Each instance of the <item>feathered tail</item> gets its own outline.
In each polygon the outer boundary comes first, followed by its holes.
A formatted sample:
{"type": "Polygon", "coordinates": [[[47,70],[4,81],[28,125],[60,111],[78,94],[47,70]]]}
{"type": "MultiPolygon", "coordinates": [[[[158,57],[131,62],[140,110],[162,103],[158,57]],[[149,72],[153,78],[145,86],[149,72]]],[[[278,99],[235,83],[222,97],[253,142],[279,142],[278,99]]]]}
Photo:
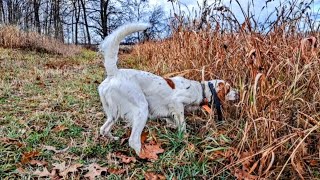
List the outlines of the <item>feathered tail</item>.
{"type": "Polygon", "coordinates": [[[103,53],[104,59],[104,65],[107,72],[107,75],[114,75],[116,74],[118,70],[117,65],[118,57],[119,45],[122,40],[128,35],[135,32],[144,30],[151,26],[150,24],[146,23],[129,23],[131,24],[124,25],[118,28],[108,36],[100,43],[99,48],[102,53],[103,53]]]}

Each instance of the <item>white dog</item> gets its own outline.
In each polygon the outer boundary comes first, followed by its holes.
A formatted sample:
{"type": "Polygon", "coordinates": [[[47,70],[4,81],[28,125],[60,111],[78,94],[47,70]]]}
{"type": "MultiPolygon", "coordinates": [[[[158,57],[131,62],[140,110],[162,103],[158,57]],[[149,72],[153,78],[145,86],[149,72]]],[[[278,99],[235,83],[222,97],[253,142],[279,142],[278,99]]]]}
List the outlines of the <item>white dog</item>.
{"type": "MultiPolygon", "coordinates": [[[[199,82],[188,80],[181,77],[176,77],[169,80],[148,72],[131,69],[117,69],[117,56],[120,42],[128,35],[135,32],[144,30],[150,26],[149,24],[139,23],[132,23],[120,27],[102,41],[99,47],[104,56],[104,64],[107,74],[107,78],[99,85],[98,89],[100,97],[107,119],[103,126],[100,129],[100,133],[114,139],[118,139],[117,137],[113,137],[111,133],[111,129],[117,119],[121,118],[129,121],[132,127],[131,134],[129,140],[129,146],[133,148],[139,156],[141,149],[141,134],[148,118],[161,118],[172,117],[179,129],[185,131],[186,127],[184,117],[184,106],[191,105],[199,105],[204,97],[211,99],[212,94],[209,89],[207,83],[204,84],[204,92],[199,82]],[[202,97],[202,91],[204,95],[202,97]]],[[[223,89],[217,89],[218,95],[223,89]]],[[[219,83],[214,85],[219,86],[219,83]]],[[[227,98],[232,95],[226,96],[227,98]]]]}

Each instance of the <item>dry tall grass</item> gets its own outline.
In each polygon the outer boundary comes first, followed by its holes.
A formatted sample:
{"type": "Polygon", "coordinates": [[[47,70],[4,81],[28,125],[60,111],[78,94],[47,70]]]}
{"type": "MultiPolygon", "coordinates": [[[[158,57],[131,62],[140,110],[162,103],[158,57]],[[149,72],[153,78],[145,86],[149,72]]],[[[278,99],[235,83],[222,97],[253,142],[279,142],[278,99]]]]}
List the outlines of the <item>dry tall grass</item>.
{"type": "MultiPolygon", "coordinates": [[[[166,76],[182,75],[191,79],[201,80],[201,68],[205,66],[205,79],[223,79],[228,81],[239,90],[241,97],[239,103],[224,109],[227,122],[224,126],[227,130],[223,131],[228,137],[232,137],[233,147],[226,151],[211,155],[215,159],[224,156],[225,160],[217,167],[212,168],[212,173],[216,175],[228,169],[238,178],[245,177],[253,179],[258,178],[293,178],[298,176],[302,178],[312,178],[319,177],[320,159],[320,73],[319,49],[316,48],[314,53],[309,53],[308,48],[306,48],[304,57],[301,56],[300,42],[304,36],[300,34],[294,34],[276,29],[267,35],[256,33],[246,33],[242,31],[232,34],[220,34],[219,29],[191,32],[180,28],[171,38],[160,42],[148,42],[135,47],[133,54],[143,60],[145,70],[166,76]]],[[[214,125],[206,126],[203,138],[209,135],[214,125]]]]}
{"type": "Polygon", "coordinates": [[[36,51],[49,53],[62,55],[67,56],[71,56],[80,53],[81,48],[77,46],[73,45],[67,45],[60,41],[56,39],[49,37],[41,35],[35,32],[26,32],[20,31],[17,27],[13,26],[2,26],[4,27],[0,27],[0,46],[6,48],[18,48],[30,50],[36,50],[36,51]]]}

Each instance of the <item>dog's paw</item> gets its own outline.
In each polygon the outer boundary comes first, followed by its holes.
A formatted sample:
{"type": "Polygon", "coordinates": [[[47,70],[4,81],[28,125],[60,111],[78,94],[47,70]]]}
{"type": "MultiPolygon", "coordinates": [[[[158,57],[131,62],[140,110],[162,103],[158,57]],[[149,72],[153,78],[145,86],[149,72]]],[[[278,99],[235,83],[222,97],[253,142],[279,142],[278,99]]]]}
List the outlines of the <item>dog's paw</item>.
{"type": "Polygon", "coordinates": [[[134,142],[134,140],[129,139],[129,146],[134,149],[137,155],[139,156],[141,151],[141,143],[139,142],[134,142]]]}
{"type": "Polygon", "coordinates": [[[112,136],[109,138],[115,140],[113,141],[117,141],[121,138],[119,137],[110,135],[112,136]]]}
{"type": "Polygon", "coordinates": [[[177,125],[173,124],[166,124],[165,127],[172,129],[177,129],[179,127],[177,125]]]}
{"type": "Polygon", "coordinates": [[[116,141],[120,139],[119,137],[113,136],[110,132],[106,132],[102,127],[100,130],[100,135],[104,137],[106,137],[112,140],[115,140],[116,141]]]}
{"type": "Polygon", "coordinates": [[[177,129],[178,126],[176,125],[174,121],[169,118],[164,118],[166,122],[165,128],[166,127],[172,129],[177,129]]]}
{"type": "Polygon", "coordinates": [[[105,128],[102,126],[100,129],[100,135],[102,136],[106,136],[105,128]]]}

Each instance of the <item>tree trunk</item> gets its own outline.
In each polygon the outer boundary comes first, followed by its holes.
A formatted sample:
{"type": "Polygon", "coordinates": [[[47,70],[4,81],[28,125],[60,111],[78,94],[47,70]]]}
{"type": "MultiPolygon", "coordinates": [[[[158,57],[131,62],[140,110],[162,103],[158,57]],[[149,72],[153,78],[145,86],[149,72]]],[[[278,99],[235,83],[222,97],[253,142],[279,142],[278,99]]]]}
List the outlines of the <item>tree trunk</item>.
{"type": "Polygon", "coordinates": [[[44,18],[44,25],[43,29],[44,29],[46,35],[49,35],[49,31],[50,27],[49,29],[50,25],[51,15],[50,16],[51,11],[49,11],[49,6],[50,8],[49,4],[50,4],[48,0],[46,3],[46,7],[45,11],[46,15],[46,18],[44,18]]]}
{"type": "Polygon", "coordinates": [[[90,35],[89,28],[87,20],[86,10],[84,0],[80,0],[82,6],[84,19],[85,23],[86,32],[88,40],[88,44],[91,44],[91,40],[90,35]]]}
{"type": "Polygon", "coordinates": [[[3,0],[0,0],[0,24],[6,23],[5,22],[5,16],[3,4],[3,0]]]}
{"type": "Polygon", "coordinates": [[[54,37],[62,41],[64,41],[63,36],[63,30],[62,23],[60,15],[60,1],[62,0],[54,0],[53,9],[53,17],[54,33],[54,37]]]}
{"type": "Polygon", "coordinates": [[[41,29],[40,22],[39,11],[41,0],[34,0],[33,2],[34,10],[34,14],[35,24],[34,24],[36,28],[38,33],[41,34],[41,29]]]}
{"type": "Polygon", "coordinates": [[[106,37],[108,34],[107,17],[107,12],[110,1],[111,0],[101,0],[100,3],[100,10],[102,11],[100,11],[102,31],[102,36],[103,36],[102,38],[106,37]]]}
{"type": "Polygon", "coordinates": [[[75,44],[78,44],[78,27],[80,16],[80,9],[79,0],[75,1],[74,0],[74,4],[75,20],[75,44]],[[77,7],[77,3],[78,1],[78,5],[77,7]]]}
{"type": "Polygon", "coordinates": [[[12,0],[8,0],[7,2],[8,14],[8,23],[11,24],[13,23],[13,17],[12,10],[13,12],[12,8],[13,10],[13,5],[12,0]]]}

